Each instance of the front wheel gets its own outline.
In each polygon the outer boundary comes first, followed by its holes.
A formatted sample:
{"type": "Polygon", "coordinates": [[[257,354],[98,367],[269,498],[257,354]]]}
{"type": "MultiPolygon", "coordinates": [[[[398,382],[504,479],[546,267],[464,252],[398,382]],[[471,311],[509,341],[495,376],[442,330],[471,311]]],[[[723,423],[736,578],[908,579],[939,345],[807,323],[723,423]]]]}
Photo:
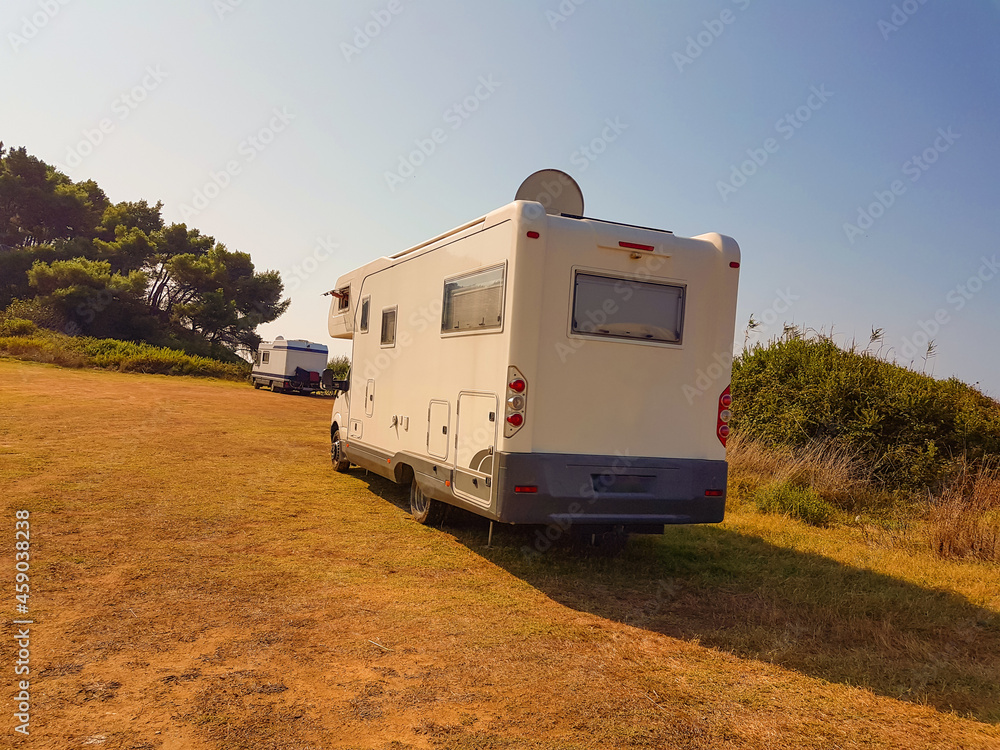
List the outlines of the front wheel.
{"type": "Polygon", "coordinates": [[[446,509],[445,504],[427,497],[419,487],[415,475],[411,482],[410,495],[410,509],[412,517],[420,524],[439,526],[443,520],[446,509]]]}
{"type": "Polygon", "coordinates": [[[350,466],[350,461],[345,457],[341,443],[339,428],[332,433],[331,454],[332,463],[335,470],[341,472],[346,472],[350,466]]]}

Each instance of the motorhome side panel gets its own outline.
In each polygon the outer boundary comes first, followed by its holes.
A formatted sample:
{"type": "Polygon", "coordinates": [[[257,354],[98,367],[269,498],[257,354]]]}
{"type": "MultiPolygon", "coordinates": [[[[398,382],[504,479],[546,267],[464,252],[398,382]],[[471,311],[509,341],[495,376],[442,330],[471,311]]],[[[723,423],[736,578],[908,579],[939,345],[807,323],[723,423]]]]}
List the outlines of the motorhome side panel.
{"type": "Polygon", "coordinates": [[[286,363],[287,353],[283,348],[276,348],[272,342],[264,342],[259,346],[257,357],[259,362],[255,360],[255,365],[252,371],[252,376],[265,384],[272,382],[283,382],[287,375],[286,363]]]}
{"type": "Polygon", "coordinates": [[[513,222],[507,221],[411,256],[365,277],[358,288],[359,298],[370,299],[370,320],[367,332],[354,332],[350,416],[351,432],[346,451],[352,461],[399,481],[396,465],[409,460],[434,497],[461,492],[466,504],[488,515],[493,507],[494,470],[488,457],[496,450],[511,331],[508,322],[513,264],[511,254],[513,222]],[[485,311],[499,307],[499,314],[491,319],[485,311]]]}

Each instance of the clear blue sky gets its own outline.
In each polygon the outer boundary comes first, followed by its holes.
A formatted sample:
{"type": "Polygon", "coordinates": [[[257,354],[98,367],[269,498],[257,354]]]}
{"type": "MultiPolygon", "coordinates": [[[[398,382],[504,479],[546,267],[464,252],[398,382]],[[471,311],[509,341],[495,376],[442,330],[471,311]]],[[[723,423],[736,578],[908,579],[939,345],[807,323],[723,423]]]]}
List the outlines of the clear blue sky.
{"type": "Polygon", "coordinates": [[[409,1],[341,3],[204,0],[128,4],[94,0],[8,0],[0,11],[2,87],[0,139],[65,167],[73,179],[96,179],[112,200],[163,200],[165,220],[186,222],[251,255],[259,268],[280,269],[292,294],[290,312],[260,332],[327,342],[336,353],[347,349],[326,335],[327,291],[338,275],[380,255],[398,251],[509,202],[522,178],[539,168],[563,168],[581,183],[590,216],[675,230],[685,236],[714,230],[737,238],[744,254],[739,305],[739,339],[750,315],[768,322],[765,339],[788,321],[866,343],[872,326],[885,328],[887,345],[923,370],[923,322],[938,346],[927,371],[962,378],[1000,396],[1000,271],[989,264],[1000,253],[1000,4],[996,0],[816,1],[611,2],[607,0],[483,3],[409,1]],[[435,150],[399,180],[400,163],[428,138],[435,150]],[[199,189],[212,199],[195,203],[199,189]]]}

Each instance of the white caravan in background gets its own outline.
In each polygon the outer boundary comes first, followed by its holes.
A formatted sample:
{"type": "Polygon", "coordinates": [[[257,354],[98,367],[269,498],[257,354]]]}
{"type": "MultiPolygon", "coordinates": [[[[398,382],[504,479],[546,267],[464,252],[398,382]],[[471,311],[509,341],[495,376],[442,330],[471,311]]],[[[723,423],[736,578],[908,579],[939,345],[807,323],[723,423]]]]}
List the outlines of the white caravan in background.
{"type": "Polygon", "coordinates": [[[341,277],[333,291],[328,324],[331,337],[353,340],[350,379],[338,382],[331,427],[333,465],[343,471],[353,463],[411,488],[411,513],[423,524],[439,520],[446,503],[499,522],[583,527],[584,532],[621,531],[662,534],[665,524],[718,522],[723,519],[726,496],[730,369],[726,366],[708,391],[692,396],[696,381],[731,361],[740,258],[737,242],[715,233],[686,239],[664,231],[582,217],[583,203],[575,182],[559,171],[545,170],[525,180],[514,202],[394,256],[379,258],[341,277]]]}
{"type": "Polygon", "coordinates": [[[261,342],[256,353],[251,375],[251,381],[256,389],[269,385],[273,391],[285,391],[312,392],[321,388],[321,374],[326,368],[328,360],[328,349],[327,345],[301,340],[287,340],[279,336],[272,342],[261,342]]]}

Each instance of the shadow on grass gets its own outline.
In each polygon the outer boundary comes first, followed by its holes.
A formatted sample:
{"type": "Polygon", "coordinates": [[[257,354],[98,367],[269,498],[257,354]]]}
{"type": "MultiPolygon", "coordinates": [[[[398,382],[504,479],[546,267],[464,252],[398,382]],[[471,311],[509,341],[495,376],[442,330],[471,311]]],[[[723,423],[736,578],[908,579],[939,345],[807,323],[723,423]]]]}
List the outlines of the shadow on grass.
{"type": "MultiPolygon", "coordinates": [[[[547,547],[540,527],[495,526],[492,547],[486,547],[488,522],[452,508],[441,530],[562,604],[612,620],[788,668],[813,677],[872,690],[877,694],[957,713],[983,722],[1000,723],[1000,616],[952,593],[929,589],[867,570],[845,565],[824,556],[779,547],[757,537],[719,526],[669,526],[663,537],[633,537],[620,557],[586,556],[564,536],[547,547]]],[[[406,491],[373,475],[369,481],[373,492],[406,510],[406,491]]]]}

